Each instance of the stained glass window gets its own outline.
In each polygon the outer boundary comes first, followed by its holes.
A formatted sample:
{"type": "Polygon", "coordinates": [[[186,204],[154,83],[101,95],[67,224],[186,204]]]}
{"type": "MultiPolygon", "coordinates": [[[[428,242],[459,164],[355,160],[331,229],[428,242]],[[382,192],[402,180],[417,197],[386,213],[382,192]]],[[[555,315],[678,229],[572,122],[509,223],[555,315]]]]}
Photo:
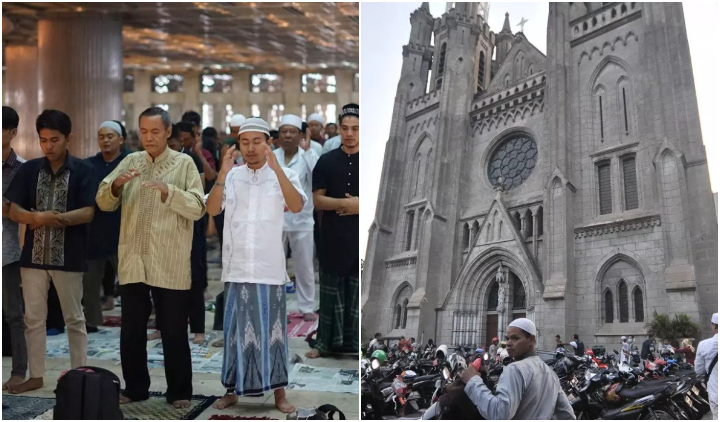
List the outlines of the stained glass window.
{"type": "Polygon", "coordinates": [[[514,290],[513,295],[513,309],[526,309],[525,291],[524,287],[521,281],[516,277],[514,277],[513,290],[514,290]]]}
{"type": "Polygon", "coordinates": [[[488,306],[488,311],[495,311],[498,306],[498,304],[499,286],[497,282],[493,282],[493,286],[492,287],[489,295],[488,306]]]}
{"type": "Polygon", "coordinates": [[[488,177],[493,185],[497,185],[499,176],[502,176],[504,189],[511,189],[521,184],[528,178],[536,164],[538,151],[535,142],[526,136],[520,135],[507,140],[498,147],[492,154],[488,168],[488,177]]]}

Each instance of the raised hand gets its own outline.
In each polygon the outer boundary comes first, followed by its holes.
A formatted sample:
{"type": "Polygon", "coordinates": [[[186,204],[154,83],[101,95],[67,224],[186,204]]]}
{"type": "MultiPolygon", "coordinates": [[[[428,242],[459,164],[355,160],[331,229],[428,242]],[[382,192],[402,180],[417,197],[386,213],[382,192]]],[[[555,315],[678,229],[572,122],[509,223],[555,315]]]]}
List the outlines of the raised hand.
{"type": "Polygon", "coordinates": [[[282,172],[282,169],[278,162],[276,155],[272,151],[268,144],[263,144],[263,152],[270,168],[277,173],[278,172],[282,172]]]}
{"type": "Polygon", "coordinates": [[[221,167],[220,171],[223,175],[227,175],[234,166],[239,153],[237,149],[236,145],[232,145],[226,152],[222,159],[221,167]]]}
{"type": "Polygon", "coordinates": [[[121,174],[113,181],[113,187],[120,188],[133,179],[141,175],[139,171],[135,169],[131,169],[121,174]]]}
{"type": "Polygon", "coordinates": [[[304,136],[300,141],[299,145],[302,149],[306,151],[310,149],[311,145],[311,134],[309,130],[307,130],[304,136]]]}
{"type": "Polygon", "coordinates": [[[193,152],[199,156],[200,157],[202,157],[202,141],[196,136],[195,142],[193,145],[193,152]]]}
{"type": "Polygon", "coordinates": [[[168,185],[164,183],[164,182],[156,180],[152,180],[152,181],[143,182],[142,187],[147,188],[160,191],[160,192],[163,196],[167,196],[169,191],[168,185]]]}

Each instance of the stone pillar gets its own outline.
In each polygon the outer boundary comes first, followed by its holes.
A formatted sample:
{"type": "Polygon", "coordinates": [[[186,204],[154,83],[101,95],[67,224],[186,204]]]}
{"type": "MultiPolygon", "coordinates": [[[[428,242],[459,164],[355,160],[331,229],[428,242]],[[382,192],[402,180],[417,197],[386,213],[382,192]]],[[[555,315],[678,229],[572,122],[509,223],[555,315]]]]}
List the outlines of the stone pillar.
{"type": "MultiPolygon", "coordinates": [[[[301,80],[302,72],[297,70],[289,70],[282,74],[283,82],[283,91],[285,111],[286,114],[294,114],[301,117],[302,98],[301,93],[301,80]]],[[[313,112],[308,108],[307,114],[308,116],[313,112]]],[[[310,104],[309,107],[313,107],[310,104]]]]}
{"type": "Polygon", "coordinates": [[[175,116],[175,115],[172,116],[174,121],[179,121],[183,113],[187,111],[193,110],[197,112],[202,116],[202,103],[200,97],[200,72],[196,71],[187,71],[184,75],[183,83],[184,99],[182,106],[182,110],[179,115],[175,116]]]}
{"type": "Polygon", "coordinates": [[[537,239],[538,235],[537,218],[537,214],[538,210],[537,208],[532,211],[532,217],[533,221],[532,228],[533,226],[532,240],[532,244],[533,256],[537,262],[538,256],[538,243],[537,239]]]}
{"type": "Polygon", "coordinates": [[[106,15],[69,17],[60,16],[46,17],[38,22],[38,42],[39,110],[48,109],[58,109],[68,114],[72,122],[73,140],[70,145],[70,153],[82,158],[94,155],[97,151],[97,129],[100,123],[108,119],[120,120],[122,111],[123,71],[122,38],[122,27],[120,19],[106,15]]]}
{"type": "Polygon", "coordinates": [[[36,158],[42,156],[42,151],[39,145],[39,141],[35,127],[35,121],[38,114],[38,75],[37,71],[38,61],[38,50],[37,46],[12,45],[5,47],[5,64],[6,68],[3,83],[6,88],[3,104],[14,108],[19,116],[19,125],[17,135],[11,145],[18,155],[26,159],[36,158]]]}

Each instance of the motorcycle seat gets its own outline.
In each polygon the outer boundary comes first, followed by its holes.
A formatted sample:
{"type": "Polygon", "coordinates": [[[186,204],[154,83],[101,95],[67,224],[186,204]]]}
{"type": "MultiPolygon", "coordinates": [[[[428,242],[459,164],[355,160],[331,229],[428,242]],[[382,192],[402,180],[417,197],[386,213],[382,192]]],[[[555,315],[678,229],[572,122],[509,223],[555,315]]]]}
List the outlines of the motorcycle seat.
{"type": "Polygon", "coordinates": [[[643,397],[661,392],[667,388],[667,384],[650,385],[644,386],[642,382],[633,388],[624,388],[619,391],[618,394],[621,398],[628,399],[638,399],[643,397]]]}
{"type": "Polygon", "coordinates": [[[427,381],[434,380],[439,378],[438,375],[440,374],[434,374],[430,375],[426,375],[418,376],[412,379],[412,382],[415,384],[425,381],[427,381]]]}

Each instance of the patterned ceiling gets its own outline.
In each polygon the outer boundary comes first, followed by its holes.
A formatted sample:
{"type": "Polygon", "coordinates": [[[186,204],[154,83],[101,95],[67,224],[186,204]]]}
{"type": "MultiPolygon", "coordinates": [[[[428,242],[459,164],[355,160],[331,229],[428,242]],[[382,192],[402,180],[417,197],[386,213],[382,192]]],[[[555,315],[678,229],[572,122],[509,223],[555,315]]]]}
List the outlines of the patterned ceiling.
{"type": "Polygon", "coordinates": [[[256,3],[252,2],[232,3],[225,2],[211,3],[13,3],[2,2],[3,44],[31,44],[37,41],[37,20],[47,16],[77,15],[118,14],[123,22],[124,63],[126,68],[139,68],[149,70],[201,70],[205,68],[224,70],[261,68],[279,71],[291,69],[305,70],[343,68],[359,68],[359,3],[256,3]]]}

